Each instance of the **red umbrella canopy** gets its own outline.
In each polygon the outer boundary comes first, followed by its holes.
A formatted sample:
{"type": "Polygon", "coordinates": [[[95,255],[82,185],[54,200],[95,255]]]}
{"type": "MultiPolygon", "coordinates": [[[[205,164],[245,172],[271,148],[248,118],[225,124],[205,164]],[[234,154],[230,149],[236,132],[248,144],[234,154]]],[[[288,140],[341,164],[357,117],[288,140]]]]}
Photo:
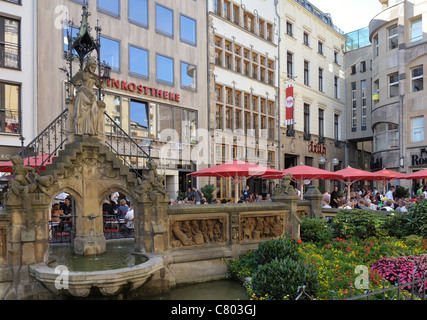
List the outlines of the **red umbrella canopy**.
{"type": "Polygon", "coordinates": [[[259,177],[268,176],[283,176],[280,171],[263,166],[255,164],[253,164],[238,160],[233,160],[233,161],[208,168],[195,172],[188,174],[197,177],[250,177],[255,176],[259,177]]]}
{"type": "Polygon", "coordinates": [[[419,170],[421,171],[414,172],[410,174],[406,174],[404,179],[427,179],[427,169],[423,169],[425,170],[419,170]]]}
{"type": "Polygon", "coordinates": [[[318,168],[313,167],[302,164],[299,165],[291,168],[289,168],[281,171],[284,175],[291,174],[294,179],[302,180],[309,179],[342,179],[343,177],[336,172],[332,172],[318,168]]]}
{"type": "MultiPolygon", "coordinates": [[[[52,159],[57,156],[55,156],[46,154],[42,156],[29,157],[24,159],[23,164],[24,166],[28,166],[32,167],[36,169],[43,164],[41,170],[44,170],[46,165],[52,163],[52,159]]],[[[0,172],[7,172],[11,173],[12,171],[13,165],[12,161],[8,161],[6,162],[1,162],[0,165],[0,172]]]]}
{"type": "Polygon", "coordinates": [[[376,180],[374,174],[370,172],[358,169],[353,168],[349,166],[349,167],[340,170],[335,172],[337,174],[341,175],[344,181],[345,180],[357,181],[362,180],[376,180]]]}
{"type": "MultiPolygon", "coordinates": [[[[375,172],[373,172],[374,178],[372,179],[377,180],[381,180],[388,181],[396,179],[406,179],[407,177],[407,175],[403,173],[398,172],[385,169],[382,169],[382,170],[375,172]]],[[[426,175],[427,177],[427,172],[426,175]]]]}

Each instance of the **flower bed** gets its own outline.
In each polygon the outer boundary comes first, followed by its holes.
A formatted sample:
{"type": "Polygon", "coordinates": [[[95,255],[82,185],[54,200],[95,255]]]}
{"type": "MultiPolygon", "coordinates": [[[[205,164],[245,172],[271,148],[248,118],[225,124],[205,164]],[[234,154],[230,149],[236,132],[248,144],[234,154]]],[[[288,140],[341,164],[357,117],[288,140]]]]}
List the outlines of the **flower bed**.
{"type": "MultiPolygon", "coordinates": [[[[377,290],[383,287],[383,278],[388,279],[382,269],[371,268],[375,262],[387,257],[418,256],[427,253],[427,239],[423,241],[415,240],[407,241],[390,238],[377,239],[373,238],[364,240],[352,239],[335,238],[323,245],[305,242],[298,243],[298,251],[301,257],[307,264],[312,266],[317,272],[318,285],[314,297],[319,300],[337,299],[341,299],[349,296],[350,292],[349,290],[350,286],[354,287],[353,295],[361,294],[365,291],[363,287],[358,291],[356,287],[361,273],[356,271],[358,266],[365,266],[369,273],[369,290],[377,290]]],[[[237,260],[229,261],[229,272],[244,278],[249,277],[253,278],[259,268],[254,259],[255,254],[252,252],[247,255],[237,260]]],[[[265,295],[258,297],[254,292],[252,283],[248,283],[248,293],[252,299],[265,299],[265,295]]],[[[293,292],[283,293],[283,297],[289,295],[294,296],[293,292]]],[[[386,287],[393,285],[387,282],[386,287]]]]}

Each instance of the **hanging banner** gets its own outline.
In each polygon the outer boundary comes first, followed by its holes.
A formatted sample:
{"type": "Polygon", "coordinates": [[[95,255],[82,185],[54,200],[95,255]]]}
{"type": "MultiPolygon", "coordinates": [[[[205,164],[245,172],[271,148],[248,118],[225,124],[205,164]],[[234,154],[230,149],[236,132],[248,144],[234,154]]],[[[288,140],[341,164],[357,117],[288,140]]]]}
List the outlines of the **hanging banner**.
{"type": "Polygon", "coordinates": [[[294,85],[293,81],[291,81],[286,83],[286,125],[290,125],[294,124],[294,119],[293,114],[294,116],[294,95],[293,93],[294,85]]]}

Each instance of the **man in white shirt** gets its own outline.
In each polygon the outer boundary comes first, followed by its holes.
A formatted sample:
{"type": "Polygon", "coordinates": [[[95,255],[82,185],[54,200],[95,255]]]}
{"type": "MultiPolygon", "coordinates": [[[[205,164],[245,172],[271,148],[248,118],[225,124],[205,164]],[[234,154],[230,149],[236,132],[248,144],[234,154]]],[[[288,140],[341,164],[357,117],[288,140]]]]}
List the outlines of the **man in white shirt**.
{"type": "Polygon", "coordinates": [[[385,194],[385,198],[386,198],[394,202],[393,194],[395,191],[395,187],[392,186],[389,191],[385,194]]]}
{"type": "Polygon", "coordinates": [[[125,237],[129,237],[132,233],[134,230],[134,210],[133,205],[130,205],[130,209],[127,212],[124,218],[125,223],[126,224],[121,227],[120,228],[120,233],[125,237]]]}

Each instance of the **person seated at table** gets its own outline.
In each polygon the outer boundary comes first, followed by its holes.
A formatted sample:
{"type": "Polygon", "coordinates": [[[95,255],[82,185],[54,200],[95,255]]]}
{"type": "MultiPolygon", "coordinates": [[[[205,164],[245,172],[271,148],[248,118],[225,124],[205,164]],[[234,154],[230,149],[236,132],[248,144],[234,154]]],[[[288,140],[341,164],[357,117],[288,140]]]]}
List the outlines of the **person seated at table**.
{"type": "Polygon", "coordinates": [[[120,232],[124,237],[130,236],[134,229],[134,209],[131,203],[130,206],[130,207],[125,216],[124,219],[125,224],[124,225],[120,227],[120,232]]]}
{"type": "Polygon", "coordinates": [[[60,209],[60,205],[59,203],[55,203],[52,208],[51,213],[51,221],[54,222],[60,222],[60,216],[64,216],[64,214],[62,210],[60,209]]]}

